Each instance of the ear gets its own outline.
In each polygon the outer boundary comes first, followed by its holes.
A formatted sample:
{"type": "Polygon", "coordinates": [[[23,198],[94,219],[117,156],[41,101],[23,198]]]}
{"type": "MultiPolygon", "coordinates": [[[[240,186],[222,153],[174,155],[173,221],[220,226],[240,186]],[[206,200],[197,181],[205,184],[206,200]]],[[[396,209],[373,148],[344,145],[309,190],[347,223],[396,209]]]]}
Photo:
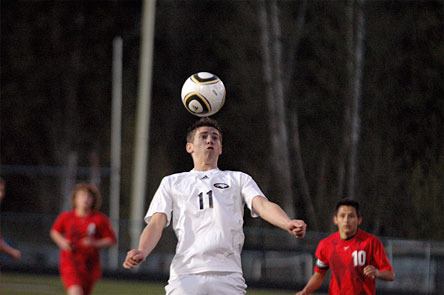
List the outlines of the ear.
{"type": "Polygon", "coordinates": [[[358,225],[361,225],[362,221],[362,217],[358,217],[358,225]]]}
{"type": "Polygon", "coordinates": [[[186,144],[186,149],[187,153],[191,154],[193,151],[193,144],[188,142],[186,144]]]}
{"type": "Polygon", "coordinates": [[[333,223],[336,225],[338,225],[338,223],[336,215],[334,215],[333,218],[333,223]]]}

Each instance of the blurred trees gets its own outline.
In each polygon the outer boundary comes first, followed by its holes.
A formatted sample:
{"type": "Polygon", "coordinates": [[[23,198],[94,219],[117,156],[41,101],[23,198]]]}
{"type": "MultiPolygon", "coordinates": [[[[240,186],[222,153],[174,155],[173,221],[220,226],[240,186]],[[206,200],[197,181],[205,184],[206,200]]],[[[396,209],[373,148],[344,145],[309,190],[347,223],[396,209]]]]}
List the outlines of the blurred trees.
{"type": "Polygon", "coordinates": [[[345,195],[352,199],[355,199],[357,174],[357,162],[359,138],[361,125],[360,113],[360,109],[362,93],[362,81],[364,62],[364,45],[365,31],[364,0],[348,0],[345,6],[346,32],[345,36],[346,50],[346,64],[347,82],[345,92],[344,117],[341,156],[338,166],[338,195],[345,195]]]}
{"type": "MultiPolygon", "coordinates": [[[[186,127],[196,119],[185,111],[179,99],[181,85],[190,74],[203,70],[213,72],[222,78],[227,88],[227,101],[222,111],[214,116],[224,128],[224,153],[220,162],[222,169],[242,170],[252,175],[270,198],[287,207],[285,191],[292,191],[294,209],[298,216],[318,223],[321,231],[329,231],[332,206],[343,193],[340,168],[351,152],[344,152],[343,136],[351,125],[344,120],[344,114],[350,106],[353,80],[359,78],[356,71],[351,75],[349,50],[357,45],[356,34],[350,39],[346,8],[362,9],[365,32],[362,41],[362,69],[359,110],[361,127],[356,148],[355,172],[344,177],[355,176],[354,197],[363,204],[365,227],[375,233],[400,237],[442,239],[444,196],[444,98],[443,84],[444,66],[443,1],[183,1],[166,0],[157,2],[153,95],[148,184],[147,206],[163,175],[191,169],[192,162],[184,150],[186,127]],[[267,15],[272,16],[272,4],[278,13],[260,26],[259,5],[265,5],[267,15]],[[279,186],[286,172],[291,176],[284,191],[279,186]],[[288,139],[273,144],[272,137],[280,132],[288,139]],[[264,32],[269,32],[269,47],[261,45],[264,32]],[[276,21],[280,34],[273,34],[272,21],[276,21]],[[274,128],[269,123],[279,119],[281,123],[274,128]],[[281,164],[275,161],[277,156],[287,160],[281,164]],[[266,57],[275,62],[266,67],[266,57]]],[[[122,218],[128,217],[128,201],[130,192],[134,119],[137,90],[140,14],[141,1],[22,1],[1,1],[1,100],[0,104],[1,174],[10,182],[4,210],[56,214],[62,193],[63,170],[42,170],[21,174],[12,170],[13,165],[38,165],[48,167],[65,167],[71,153],[76,153],[78,167],[90,167],[90,153],[98,153],[101,167],[109,166],[112,42],[114,36],[121,35],[124,43],[122,181],[122,218]]],[[[108,189],[105,176],[101,185],[105,196],[108,189]]],[[[88,173],[78,173],[77,179],[89,179],[88,173]]],[[[356,18],[352,29],[357,33],[356,18]]]]}
{"type": "Polygon", "coordinates": [[[290,164],[288,130],[286,122],[287,117],[287,113],[285,109],[283,82],[283,57],[281,37],[280,17],[276,1],[271,1],[267,3],[264,1],[259,1],[258,17],[261,30],[261,40],[263,55],[263,68],[265,87],[265,93],[264,97],[266,101],[269,124],[269,130],[271,146],[270,151],[271,169],[275,175],[279,175],[276,179],[277,184],[275,193],[282,196],[282,204],[287,213],[294,217],[295,211],[293,203],[293,191],[290,164]]]}
{"type": "Polygon", "coordinates": [[[300,187],[299,192],[306,211],[306,221],[314,231],[319,229],[316,215],[306,179],[301,153],[299,133],[299,128],[297,122],[297,112],[288,109],[288,100],[286,99],[291,81],[291,76],[285,74],[292,73],[297,66],[293,60],[301,38],[302,28],[305,19],[306,5],[305,0],[301,4],[300,12],[295,20],[300,27],[288,28],[286,21],[281,22],[281,19],[286,20],[282,13],[283,8],[278,6],[277,1],[258,1],[258,17],[261,30],[261,41],[263,56],[263,68],[265,87],[265,98],[267,103],[271,148],[270,157],[272,174],[277,175],[273,193],[281,197],[284,210],[291,216],[295,216],[295,212],[301,215],[302,209],[295,210],[295,184],[300,187]],[[289,35],[288,42],[284,45],[282,38],[284,34],[289,35]]]}

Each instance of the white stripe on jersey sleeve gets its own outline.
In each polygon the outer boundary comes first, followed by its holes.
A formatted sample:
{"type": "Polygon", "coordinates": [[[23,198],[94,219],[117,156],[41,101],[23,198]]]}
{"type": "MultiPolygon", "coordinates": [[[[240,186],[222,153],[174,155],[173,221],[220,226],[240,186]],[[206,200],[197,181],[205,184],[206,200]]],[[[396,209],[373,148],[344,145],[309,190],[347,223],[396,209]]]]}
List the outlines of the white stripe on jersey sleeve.
{"type": "Polygon", "coordinates": [[[328,269],[329,267],[328,265],[319,259],[317,259],[316,262],[316,266],[321,269],[328,269]]]}

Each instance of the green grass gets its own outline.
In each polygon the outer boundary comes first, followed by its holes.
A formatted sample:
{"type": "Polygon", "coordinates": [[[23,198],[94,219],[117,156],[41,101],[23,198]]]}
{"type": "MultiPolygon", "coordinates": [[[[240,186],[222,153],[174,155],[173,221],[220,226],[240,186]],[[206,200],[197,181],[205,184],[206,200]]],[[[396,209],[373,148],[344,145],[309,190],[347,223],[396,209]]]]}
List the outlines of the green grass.
{"type": "MultiPolygon", "coordinates": [[[[58,276],[46,275],[36,275],[12,273],[0,273],[0,294],[11,295],[61,295],[65,294],[60,280],[58,276]]],[[[96,285],[92,295],[137,295],[141,294],[146,295],[164,295],[164,284],[151,282],[133,281],[102,279],[96,285]]],[[[268,290],[248,289],[246,294],[253,295],[288,295],[295,293],[275,290],[268,290]]]]}

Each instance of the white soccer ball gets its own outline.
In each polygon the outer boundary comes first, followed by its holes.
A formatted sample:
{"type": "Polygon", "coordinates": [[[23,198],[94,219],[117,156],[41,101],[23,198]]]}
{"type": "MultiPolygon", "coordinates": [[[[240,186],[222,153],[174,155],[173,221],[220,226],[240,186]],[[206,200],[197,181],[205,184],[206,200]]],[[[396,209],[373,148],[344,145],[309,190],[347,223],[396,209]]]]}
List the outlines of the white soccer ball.
{"type": "Polygon", "coordinates": [[[192,114],[201,117],[211,116],[219,111],[222,107],[224,105],[226,92],[223,82],[214,74],[206,72],[200,72],[192,75],[185,81],[182,87],[181,95],[182,101],[186,109],[192,114]]]}

